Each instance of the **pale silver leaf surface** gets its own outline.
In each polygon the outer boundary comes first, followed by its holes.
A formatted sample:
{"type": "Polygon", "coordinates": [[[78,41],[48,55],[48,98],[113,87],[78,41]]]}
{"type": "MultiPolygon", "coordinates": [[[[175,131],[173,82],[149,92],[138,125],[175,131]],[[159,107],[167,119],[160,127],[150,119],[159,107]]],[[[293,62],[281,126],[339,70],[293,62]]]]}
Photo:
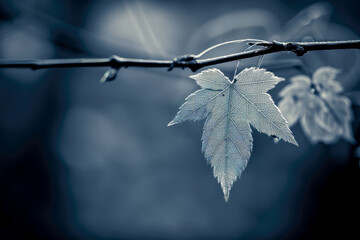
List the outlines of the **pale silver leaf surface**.
{"type": "Polygon", "coordinates": [[[200,120],[206,117],[202,139],[202,149],[208,162],[213,168],[213,173],[222,187],[225,199],[227,202],[232,185],[241,174],[245,168],[250,157],[253,145],[252,131],[250,126],[252,126],[260,132],[276,137],[297,145],[296,141],[279,109],[274,103],[270,95],[266,93],[270,89],[274,88],[277,83],[284,80],[265,70],[252,67],[244,69],[231,81],[219,69],[209,69],[190,77],[202,88],[187,97],[185,103],[180,107],[179,111],[175,117],[169,124],[169,126],[189,120],[200,120]]]}

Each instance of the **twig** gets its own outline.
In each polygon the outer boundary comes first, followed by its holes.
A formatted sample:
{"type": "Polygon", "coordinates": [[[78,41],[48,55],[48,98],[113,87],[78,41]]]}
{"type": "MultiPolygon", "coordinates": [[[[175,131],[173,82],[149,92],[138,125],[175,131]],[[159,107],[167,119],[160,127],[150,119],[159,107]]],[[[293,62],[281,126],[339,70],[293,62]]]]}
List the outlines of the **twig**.
{"type": "MultiPolygon", "coordinates": [[[[257,42],[261,42],[261,43],[265,42],[263,40],[255,39],[243,39],[239,40],[234,40],[221,43],[220,43],[208,48],[200,53],[194,56],[194,58],[200,58],[206,54],[207,53],[215,49],[216,48],[226,45],[230,44],[237,43],[251,42],[251,44],[252,46],[256,45],[257,42]]],[[[245,51],[247,50],[252,47],[250,46],[245,51]]]]}
{"type": "MultiPolygon", "coordinates": [[[[254,45],[262,47],[262,48],[249,51],[245,51],[238,53],[211,58],[200,59],[195,55],[187,55],[171,60],[150,60],[125,58],[113,55],[109,58],[95,58],[73,59],[61,59],[39,60],[0,60],[0,68],[29,68],[34,70],[38,69],[51,68],[78,67],[110,67],[116,69],[123,67],[148,67],[167,68],[170,70],[174,68],[189,68],[194,72],[204,67],[253,57],[265,55],[278,52],[292,52],[299,56],[311,51],[342,49],[360,49],[360,40],[339,41],[319,42],[281,42],[275,41],[271,42],[267,41],[260,41],[256,40],[248,43],[250,45],[254,45]]],[[[215,48],[211,47],[208,49],[201,52],[204,53],[215,48]]],[[[232,42],[242,42],[247,40],[237,40],[232,42]]]]}

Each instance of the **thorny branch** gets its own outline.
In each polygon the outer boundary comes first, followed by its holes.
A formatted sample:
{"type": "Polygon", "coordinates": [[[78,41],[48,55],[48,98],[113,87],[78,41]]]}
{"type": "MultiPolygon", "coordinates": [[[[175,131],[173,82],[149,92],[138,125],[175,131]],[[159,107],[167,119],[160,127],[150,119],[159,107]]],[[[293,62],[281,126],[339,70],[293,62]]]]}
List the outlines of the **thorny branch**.
{"type": "Polygon", "coordinates": [[[233,61],[265,55],[278,52],[292,52],[299,56],[301,56],[310,51],[342,49],[360,49],[360,40],[338,41],[316,42],[292,42],[266,41],[254,39],[244,39],[242,40],[237,40],[221,43],[211,47],[196,55],[189,54],[170,60],[152,60],[125,58],[114,55],[109,58],[93,58],[71,59],[59,59],[37,60],[0,60],[0,68],[29,68],[34,70],[48,68],[79,67],[110,67],[113,69],[117,70],[123,67],[147,67],[168,68],[169,71],[175,68],[189,68],[194,72],[204,67],[233,61]],[[216,57],[201,59],[204,54],[218,47],[232,43],[241,43],[244,42],[248,42],[248,45],[262,47],[254,50],[246,50],[242,52],[216,57]]]}

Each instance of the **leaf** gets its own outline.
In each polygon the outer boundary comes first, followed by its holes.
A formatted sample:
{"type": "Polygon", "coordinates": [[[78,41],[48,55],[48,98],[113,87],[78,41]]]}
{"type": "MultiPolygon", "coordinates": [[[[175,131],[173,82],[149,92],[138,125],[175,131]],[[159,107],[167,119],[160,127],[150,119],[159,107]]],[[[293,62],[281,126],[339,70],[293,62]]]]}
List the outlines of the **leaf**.
{"type": "Polygon", "coordinates": [[[303,99],[304,105],[306,109],[302,112],[306,114],[300,119],[300,123],[305,134],[311,143],[315,144],[319,141],[322,141],[326,143],[334,143],[337,139],[337,134],[324,124],[326,116],[331,119],[331,115],[327,114],[328,110],[325,105],[323,101],[314,94],[308,94],[307,98],[303,99]]]}
{"type": "Polygon", "coordinates": [[[329,125],[334,125],[330,130],[336,129],[339,135],[350,142],[354,142],[354,140],[351,128],[351,122],[353,119],[353,114],[351,108],[351,101],[347,97],[341,96],[324,93],[320,95],[323,96],[322,97],[328,105],[329,111],[327,115],[331,116],[324,121],[329,125]],[[326,121],[331,121],[330,123],[326,121]],[[339,127],[339,125],[343,127],[339,127]]]}
{"type": "Polygon", "coordinates": [[[311,80],[308,76],[302,75],[297,75],[299,76],[295,76],[290,79],[291,83],[282,89],[279,94],[280,97],[293,96],[301,97],[307,94],[309,89],[311,85],[311,80]]]}
{"type": "Polygon", "coordinates": [[[351,108],[351,101],[346,97],[340,95],[343,89],[340,83],[335,80],[336,76],[340,71],[331,67],[321,67],[315,71],[311,80],[308,76],[300,75],[291,78],[291,84],[287,85],[279,94],[283,98],[279,103],[279,107],[291,126],[299,121],[304,132],[310,142],[314,144],[320,141],[329,144],[336,142],[340,136],[351,143],[355,142],[352,132],[351,123],[353,116],[351,108]]]}
{"type": "Polygon", "coordinates": [[[298,75],[290,79],[291,83],[285,87],[280,91],[279,96],[284,98],[279,102],[279,107],[282,113],[288,122],[288,124],[290,127],[296,123],[305,113],[306,107],[304,101],[301,101],[301,99],[308,97],[309,91],[311,84],[311,79],[304,75],[298,75]]]}
{"type": "Polygon", "coordinates": [[[336,81],[335,80],[336,77],[339,72],[340,74],[340,70],[330,67],[320,67],[314,72],[313,77],[313,81],[317,90],[317,91],[322,92],[322,91],[334,93],[340,93],[344,90],[343,89],[340,83],[336,81]]]}
{"type": "Polygon", "coordinates": [[[296,123],[302,115],[302,114],[304,110],[303,103],[300,101],[295,100],[294,98],[289,97],[287,98],[283,98],[279,103],[279,109],[280,107],[282,113],[285,117],[288,122],[289,127],[290,127],[296,123]]]}
{"type": "Polygon", "coordinates": [[[202,149],[208,162],[213,168],[214,175],[221,185],[226,202],[228,200],[231,187],[244,170],[250,157],[253,144],[250,124],[260,132],[276,137],[297,145],[297,143],[288,127],[286,122],[279,109],[275,105],[270,95],[265,92],[271,89],[278,83],[285,79],[274,76],[274,74],[263,69],[257,69],[253,67],[242,70],[231,82],[219,69],[211,69],[203,71],[196,75],[190,76],[202,88],[187,97],[185,103],[181,106],[179,111],[175,117],[168,125],[169,126],[188,120],[200,120],[206,118],[202,139],[202,149]]]}

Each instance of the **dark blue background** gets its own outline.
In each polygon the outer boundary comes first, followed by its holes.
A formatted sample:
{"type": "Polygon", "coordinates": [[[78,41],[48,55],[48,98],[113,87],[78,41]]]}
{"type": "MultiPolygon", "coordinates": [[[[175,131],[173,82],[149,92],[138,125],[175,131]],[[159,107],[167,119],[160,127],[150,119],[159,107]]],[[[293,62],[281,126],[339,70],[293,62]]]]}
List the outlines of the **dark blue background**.
{"type": "MultiPolygon", "coordinates": [[[[332,145],[319,144],[311,145],[297,124],[292,130],[300,146],[296,147],[282,141],[276,144],[268,136],[254,132],[254,149],[247,168],[232,189],[229,202],[225,203],[222,192],[201,152],[201,138],[203,122],[187,123],[169,128],[167,124],[174,116],[187,95],[199,88],[189,77],[191,71],[137,68],[121,69],[115,82],[103,84],[98,83],[107,68],[78,68],[39,70],[2,69],[0,74],[0,239],[102,239],[147,238],[295,239],[326,238],[336,236],[346,239],[359,239],[358,225],[359,211],[359,160],[353,155],[356,147],[342,140],[332,145]]],[[[136,58],[170,59],[188,53],[197,53],[214,44],[228,40],[248,38],[289,41],[311,41],[359,39],[360,31],[359,7],[355,1],[334,1],[316,4],[312,1],[140,1],[0,0],[0,59],[32,59],[90,57],[107,57],[113,54],[136,58]]],[[[356,49],[310,53],[301,58],[284,53],[265,56],[263,66],[286,78],[302,73],[298,68],[271,68],[271,63],[280,66],[288,62],[301,63],[310,74],[320,66],[332,66],[342,70],[339,79],[346,91],[359,90],[360,69],[359,64],[360,54],[356,49]]],[[[355,138],[359,141],[360,108],[353,105],[355,119],[353,126],[355,138]]],[[[211,56],[244,50],[240,44],[213,51],[211,56]]],[[[232,76],[236,62],[216,66],[228,76],[232,76]]],[[[276,94],[287,82],[283,82],[270,92],[276,102],[280,101],[276,94]]],[[[256,64],[257,59],[241,60],[240,68],[256,64]]]]}

